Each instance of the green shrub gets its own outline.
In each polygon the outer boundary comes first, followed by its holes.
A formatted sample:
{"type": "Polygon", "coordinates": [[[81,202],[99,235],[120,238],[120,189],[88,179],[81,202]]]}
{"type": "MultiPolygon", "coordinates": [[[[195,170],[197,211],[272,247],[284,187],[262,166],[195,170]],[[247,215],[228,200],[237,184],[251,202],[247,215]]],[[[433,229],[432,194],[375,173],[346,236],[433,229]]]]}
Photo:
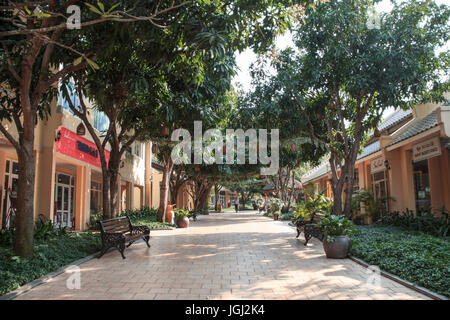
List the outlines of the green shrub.
{"type": "Polygon", "coordinates": [[[120,216],[129,216],[131,220],[137,219],[148,218],[154,218],[154,221],[156,221],[157,209],[152,208],[145,206],[140,209],[132,210],[126,210],[121,213],[120,216]]]}
{"type": "Polygon", "coordinates": [[[401,227],[409,230],[422,232],[439,237],[445,237],[450,235],[450,221],[449,212],[444,208],[440,209],[441,216],[437,217],[437,212],[433,212],[432,209],[416,212],[408,209],[401,214],[397,211],[382,216],[381,221],[383,225],[391,225],[401,227]]]}
{"type": "Polygon", "coordinates": [[[333,242],[335,236],[353,235],[357,233],[352,222],[343,215],[334,215],[333,214],[322,217],[318,225],[323,228],[324,234],[327,238],[327,242],[333,242]]]}
{"type": "Polygon", "coordinates": [[[352,246],[351,250],[351,254],[362,259],[368,263],[380,267],[381,269],[394,274],[408,281],[432,290],[436,292],[450,297],[450,244],[447,238],[439,238],[413,231],[408,231],[401,228],[390,226],[355,226],[359,234],[351,236],[351,240],[356,240],[356,245],[352,246]]]}
{"type": "Polygon", "coordinates": [[[288,211],[290,212],[285,213],[280,216],[280,220],[291,220],[295,219],[295,216],[293,212],[292,211],[288,211]]]}
{"type": "Polygon", "coordinates": [[[101,247],[101,240],[98,233],[73,233],[59,234],[53,233],[44,238],[36,239],[34,245],[34,257],[31,259],[25,259],[14,255],[10,246],[0,246],[0,280],[0,294],[4,294],[40,277],[56,270],[77,260],[99,251],[101,247]]]}
{"type": "Polygon", "coordinates": [[[98,222],[99,221],[103,220],[103,216],[102,213],[98,212],[91,212],[89,219],[89,221],[87,224],[87,229],[90,230],[100,230],[100,226],[98,222]]]}

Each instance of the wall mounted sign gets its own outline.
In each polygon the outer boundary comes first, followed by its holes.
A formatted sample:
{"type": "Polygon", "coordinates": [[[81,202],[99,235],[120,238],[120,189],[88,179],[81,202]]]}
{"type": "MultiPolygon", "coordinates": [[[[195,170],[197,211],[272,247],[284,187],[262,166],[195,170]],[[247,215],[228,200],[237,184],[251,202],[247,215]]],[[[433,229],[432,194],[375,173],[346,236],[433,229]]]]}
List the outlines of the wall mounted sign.
{"type": "MultiPolygon", "coordinates": [[[[60,153],[90,164],[99,167],[101,167],[99,152],[95,144],[87,139],[79,136],[74,132],[71,131],[64,127],[62,127],[59,131],[61,135],[60,139],[56,143],[56,151],[60,153]]],[[[106,162],[108,162],[110,154],[109,151],[105,151],[106,162]]]]}
{"type": "Polygon", "coordinates": [[[385,166],[384,159],[382,156],[371,160],[370,164],[370,168],[371,174],[383,171],[385,170],[385,166]]]}
{"type": "Polygon", "coordinates": [[[441,146],[439,137],[436,137],[429,139],[413,145],[412,148],[413,158],[413,162],[416,162],[427,159],[437,156],[441,155],[441,146]]]}

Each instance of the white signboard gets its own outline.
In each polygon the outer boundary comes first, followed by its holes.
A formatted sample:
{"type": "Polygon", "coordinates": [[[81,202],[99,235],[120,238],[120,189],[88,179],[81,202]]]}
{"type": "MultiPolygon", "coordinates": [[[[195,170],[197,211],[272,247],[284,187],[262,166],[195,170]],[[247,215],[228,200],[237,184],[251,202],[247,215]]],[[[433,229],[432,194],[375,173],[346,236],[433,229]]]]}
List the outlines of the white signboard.
{"type": "Polygon", "coordinates": [[[441,148],[440,141],[439,137],[435,137],[425,141],[415,144],[412,146],[413,158],[413,162],[416,162],[427,159],[437,156],[441,155],[441,148]]]}
{"type": "Polygon", "coordinates": [[[384,158],[383,157],[379,157],[374,159],[370,162],[370,169],[371,174],[383,171],[385,170],[384,158]]]}

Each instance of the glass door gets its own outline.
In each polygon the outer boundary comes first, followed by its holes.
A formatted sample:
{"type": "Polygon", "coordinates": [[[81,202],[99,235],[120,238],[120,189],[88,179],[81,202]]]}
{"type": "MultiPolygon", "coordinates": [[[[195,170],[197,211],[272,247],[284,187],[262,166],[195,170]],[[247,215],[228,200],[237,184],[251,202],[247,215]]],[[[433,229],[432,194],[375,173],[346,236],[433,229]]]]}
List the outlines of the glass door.
{"type": "Polygon", "coordinates": [[[385,171],[381,171],[383,172],[374,173],[372,176],[373,182],[373,192],[376,200],[381,199],[382,203],[382,212],[378,213],[380,214],[387,213],[389,210],[389,203],[388,199],[389,193],[388,195],[387,181],[385,171]]]}
{"type": "Polygon", "coordinates": [[[429,182],[428,167],[428,160],[422,160],[413,164],[413,173],[414,187],[416,206],[416,212],[427,210],[430,208],[431,204],[430,186],[429,182]]]}
{"type": "Polygon", "coordinates": [[[54,219],[57,226],[63,227],[74,228],[75,227],[74,214],[74,177],[66,174],[57,173],[57,177],[55,186],[56,206],[56,216],[54,219]]]}

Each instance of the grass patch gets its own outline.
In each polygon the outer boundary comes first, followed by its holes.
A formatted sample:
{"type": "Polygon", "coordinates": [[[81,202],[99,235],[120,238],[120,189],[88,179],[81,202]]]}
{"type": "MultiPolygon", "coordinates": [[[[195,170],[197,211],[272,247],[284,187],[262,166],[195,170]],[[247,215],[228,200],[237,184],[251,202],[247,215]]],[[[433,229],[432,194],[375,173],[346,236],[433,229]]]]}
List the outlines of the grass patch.
{"type": "Polygon", "coordinates": [[[351,254],[366,261],[368,264],[376,265],[381,269],[396,275],[403,279],[434,291],[440,294],[450,297],[450,247],[449,238],[441,238],[435,237],[418,232],[410,231],[397,227],[389,226],[355,226],[358,231],[358,235],[350,237],[356,242],[351,249],[351,254]]]}
{"type": "Polygon", "coordinates": [[[44,240],[35,240],[34,247],[34,257],[31,259],[23,259],[13,254],[10,245],[4,245],[0,246],[0,296],[14,290],[28,283],[75,261],[82,258],[99,251],[101,247],[101,241],[99,233],[69,233],[64,235],[53,235],[44,240]]]}

